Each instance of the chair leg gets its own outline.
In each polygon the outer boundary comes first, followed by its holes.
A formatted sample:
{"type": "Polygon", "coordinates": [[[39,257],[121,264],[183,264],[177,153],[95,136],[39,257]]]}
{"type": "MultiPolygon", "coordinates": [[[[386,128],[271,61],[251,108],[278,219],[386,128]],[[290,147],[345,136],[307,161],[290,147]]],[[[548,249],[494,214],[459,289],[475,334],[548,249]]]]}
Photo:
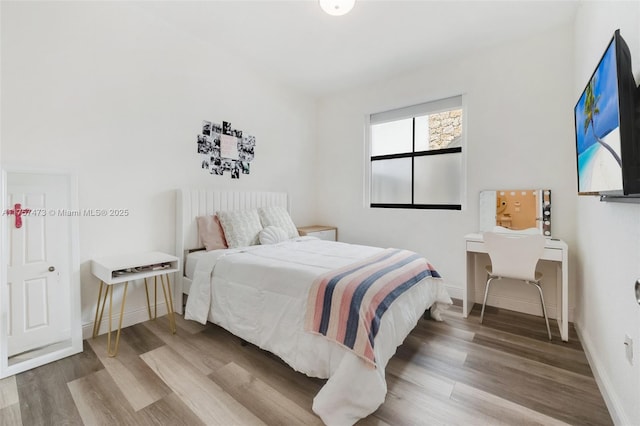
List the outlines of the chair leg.
{"type": "Polygon", "coordinates": [[[483,319],[485,308],[486,303],[488,298],[489,288],[489,287],[491,283],[494,278],[492,277],[487,280],[484,297],[484,299],[481,312],[480,322],[481,324],[483,323],[483,319]]]}
{"type": "Polygon", "coordinates": [[[544,300],[542,289],[539,283],[531,282],[530,283],[532,284],[538,289],[540,297],[543,313],[543,315],[545,319],[548,335],[549,340],[552,340],[552,337],[549,324],[547,313],[544,300]]]}

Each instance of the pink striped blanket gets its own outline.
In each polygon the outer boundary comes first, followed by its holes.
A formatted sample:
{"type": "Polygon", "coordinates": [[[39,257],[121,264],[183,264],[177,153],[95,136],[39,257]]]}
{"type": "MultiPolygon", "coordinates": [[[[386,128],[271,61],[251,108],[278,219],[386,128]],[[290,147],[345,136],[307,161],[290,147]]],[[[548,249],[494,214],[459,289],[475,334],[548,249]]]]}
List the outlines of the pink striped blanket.
{"type": "Polygon", "coordinates": [[[374,340],[378,332],[381,318],[394,300],[398,298],[401,294],[427,277],[441,278],[425,258],[411,251],[396,249],[387,249],[377,255],[319,276],[314,282],[309,292],[305,322],[305,331],[322,335],[351,350],[375,369],[376,365],[374,353],[374,340]]]}

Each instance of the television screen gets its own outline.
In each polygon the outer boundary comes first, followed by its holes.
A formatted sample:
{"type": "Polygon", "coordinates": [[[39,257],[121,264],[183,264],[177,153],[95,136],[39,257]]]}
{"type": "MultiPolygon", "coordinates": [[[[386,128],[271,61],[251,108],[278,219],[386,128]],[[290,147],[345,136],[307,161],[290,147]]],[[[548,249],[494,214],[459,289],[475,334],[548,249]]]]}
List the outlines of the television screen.
{"type": "Polygon", "coordinates": [[[578,188],[580,194],[597,194],[602,192],[621,191],[623,187],[623,182],[621,152],[620,109],[616,43],[618,39],[614,36],[575,107],[576,142],[578,175],[578,188]]]}

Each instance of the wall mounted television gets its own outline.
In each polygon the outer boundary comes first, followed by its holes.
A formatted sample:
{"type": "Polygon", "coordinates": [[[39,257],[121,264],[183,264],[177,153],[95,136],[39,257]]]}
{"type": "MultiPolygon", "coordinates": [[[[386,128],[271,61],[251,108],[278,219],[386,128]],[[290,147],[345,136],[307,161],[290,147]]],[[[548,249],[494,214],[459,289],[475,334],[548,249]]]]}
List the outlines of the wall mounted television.
{"type": "Polygon", "coordinates": [[[578,184],[578,194],[583,195],[622,196],[640,196],[640,87],[637,86],[633,75],[630,50],[617,29],[607,48],[587,84],[574,109],[578,184]]]}

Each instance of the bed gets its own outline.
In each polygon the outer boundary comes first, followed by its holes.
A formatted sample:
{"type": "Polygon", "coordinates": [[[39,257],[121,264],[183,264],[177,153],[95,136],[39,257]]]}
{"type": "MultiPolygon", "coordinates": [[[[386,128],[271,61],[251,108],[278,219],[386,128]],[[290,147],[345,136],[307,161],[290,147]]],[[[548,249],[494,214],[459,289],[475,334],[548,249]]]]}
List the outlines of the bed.
{"type": "MultiPolygon", "coordinates": [[[[208,321],[216,324],[245,340],[275,354],[294,369],[312,377],[328,379],[314,399],[312,410],[328,425],[352,424],[375,411],[384,401],[386,393],[385,368],[388,361],[428,308],[433,318],[439,321],[441,311],[451,303],[442,279],[423,257],[405,250],[387,249],[320,240],[312,237],[290,237],[273,243],[203,251],[196,221],[197,216],[212,215],[220,211],[239,211],[275,207],[289,210],[287,193],[268,192],[225,192],[186,189],[178,191],[176,252],[183,255],[185,260],[176,282],[176,291],[188,295],[184,318],[204,323],[208,321]],[[360,276],[371,288],[362,299],[373,305],[371,317],[343,308],[337,313],[327,314],[327,302],[343,298],[355,299],[359,289],[349,293],[331,286],[345,280],[345,276],[360,276]],[[338,326],[338,317],[351,318],[354,314],[354,328],[368,326],[365,333],[338,326]],[[402,283],[401,292],[396,283],[402,283]]],[[[351,282],[346,288],[358,289],[351,282]]]]}

